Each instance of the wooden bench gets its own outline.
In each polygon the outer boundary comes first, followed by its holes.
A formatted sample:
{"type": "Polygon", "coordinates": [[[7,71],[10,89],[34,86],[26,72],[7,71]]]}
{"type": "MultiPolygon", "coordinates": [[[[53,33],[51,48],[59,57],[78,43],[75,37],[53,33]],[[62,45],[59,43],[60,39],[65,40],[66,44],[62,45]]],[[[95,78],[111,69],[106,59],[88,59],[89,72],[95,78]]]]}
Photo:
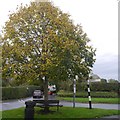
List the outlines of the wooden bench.
{"type": "Polygon", "coordinates": [[[36,106],[39,107],[43,108],[48,107],[55,107],[56,106],[57,107],[57,111],[60,109],[58,108],[64,106],[59,104],[59,100],[46,100],[48,101],[44,100],[32,100],[36,102],[36,106]]]}

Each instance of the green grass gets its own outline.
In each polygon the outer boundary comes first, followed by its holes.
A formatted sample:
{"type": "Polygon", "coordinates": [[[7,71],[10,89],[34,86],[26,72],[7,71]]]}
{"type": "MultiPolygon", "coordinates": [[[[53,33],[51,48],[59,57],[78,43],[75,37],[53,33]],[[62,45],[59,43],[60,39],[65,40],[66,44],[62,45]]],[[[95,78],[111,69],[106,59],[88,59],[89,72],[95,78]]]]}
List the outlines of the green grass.
{"type": "MultiPolygon", "coordinates": [[[[118,104],[118,103],[119,101],[120,103],[120,101],[117,100],[119,99],[117,98],[92,98],[92,103],[103,103],[114,104],[118,104]]],[[[77,102],[84,103],[88,103],[88,98],[75,98],[76,103],[77,102]]],[[[57,99],[62,100],[69,101],[73,101],[73,97],[57,97],[57,99]]]]}
{"type": "MultiPolygon", "coordinates": [[[[66,107],[61,107],[58,112],[53,112],[46,115],[47,114],[40,114],[40,108],[35,107],[35,114],[34,118],[40,118],[38,119],[45,118],[50,118],[48,119],[55,118],[61,118],[59,119],[64,118],[100,118],[106,116],[114,115],[118,115],[120,112],[120,110],[118,114],[118,110],[110,110],[98,109],[94,108],[92,109],[77,107],[78,108],[66,107]]],[[[22,108],[24,107],[12,110],[3,111],[2,114],[3,119],[7,120],[5,119],[9,118],[16,118],[16,120],[19,118],[25,119],[24,118],[24,108],[22,108]]],[[[54,108],[50,108],[51,110],[56,111],[56,107],[54,108]]]]}

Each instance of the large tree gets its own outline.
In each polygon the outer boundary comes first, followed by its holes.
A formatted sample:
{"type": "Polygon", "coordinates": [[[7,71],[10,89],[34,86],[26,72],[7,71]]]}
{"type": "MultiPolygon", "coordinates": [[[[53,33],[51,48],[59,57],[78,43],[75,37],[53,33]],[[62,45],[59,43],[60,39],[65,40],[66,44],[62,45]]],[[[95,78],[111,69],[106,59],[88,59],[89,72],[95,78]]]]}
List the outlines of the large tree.
{"type": "Polygon", "coordinates": [[[48,87],[48,81],[52,81],[59,82],[63,80],[69,80],[73,79],[76,74],[79,78],[88,77],[89,74],[94,62],[95,62],[94,55],[95,57],[95,50],[87,43],[90,41],[87,36],[83,31],[81,25],[74,25],[68,14],[62,12],[59,8],[55,7],[51,2],[42,2],[40,3],[32,3],[26,6],[21,6],[17,8],[17,11],[9,15],[9,19],[6,23],[3,29],[2,47],[2,79],[8,82],[10,81],[15,82],[16,85],[19,85],[27,83],[34,83],[34,81],[40,81],[44,84],[44,88],[45,98],[47,101],[48,97],[47,93],[48,87]]]}

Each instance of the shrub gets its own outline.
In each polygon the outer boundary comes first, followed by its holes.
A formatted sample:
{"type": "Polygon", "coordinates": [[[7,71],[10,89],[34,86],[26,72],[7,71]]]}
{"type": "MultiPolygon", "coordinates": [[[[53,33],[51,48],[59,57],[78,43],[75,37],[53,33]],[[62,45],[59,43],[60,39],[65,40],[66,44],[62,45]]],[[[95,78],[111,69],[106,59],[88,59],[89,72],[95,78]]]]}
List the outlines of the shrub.
{"type": "Polygon", "coordinates": [[[37,89],[41,89],[41,87],[39,86],[21,86],[17,87],[2,87],[2,100],[13,99],[25,98],[26,97],[32,96],[34,90],[37,89]]]}
{"type": "Polygon", "coordinates": [[[110,91],[113,92],[111,91],[118,92],[119,84],[117,83],[91,83],[90,87],[92,91],[110,91]]]}
{"type": "MultiPolygon", "coordinates": [[[[119,91],[119,87],[120,83],[119,84],[117,83],[107,83],[97,82],[93,82],[95,83],[90,83],[90,87],[91,91],[99,91],[114,92],[118,92],[119,91]]],[[[86,82],[78,83],[80,82],[76,83],[76,90],[79,92],[83,91],[87,91],[87,83],[86,82]]],[[[62,87],[63,90],[71,92],[70,91],[72,92],[73,90],[73,85],[72,83],[69,87],[67,83],[65,87],[66,88],[62,87]]]]}

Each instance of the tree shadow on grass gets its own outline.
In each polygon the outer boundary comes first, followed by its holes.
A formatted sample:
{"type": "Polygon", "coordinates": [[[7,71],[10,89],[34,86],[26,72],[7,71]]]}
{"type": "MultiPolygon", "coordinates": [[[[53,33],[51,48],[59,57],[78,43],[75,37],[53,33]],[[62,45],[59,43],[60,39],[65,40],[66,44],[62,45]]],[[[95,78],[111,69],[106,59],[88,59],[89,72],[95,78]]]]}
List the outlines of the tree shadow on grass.
{"type": "Polygon", "coordinates": [[[41,115],[49,114],[53,114],[57,111],[50,110],[46,111],[43,109],[39,109],[41,110],[35,110],[35,113],[38,114],[43,114],[41,115]]]}

